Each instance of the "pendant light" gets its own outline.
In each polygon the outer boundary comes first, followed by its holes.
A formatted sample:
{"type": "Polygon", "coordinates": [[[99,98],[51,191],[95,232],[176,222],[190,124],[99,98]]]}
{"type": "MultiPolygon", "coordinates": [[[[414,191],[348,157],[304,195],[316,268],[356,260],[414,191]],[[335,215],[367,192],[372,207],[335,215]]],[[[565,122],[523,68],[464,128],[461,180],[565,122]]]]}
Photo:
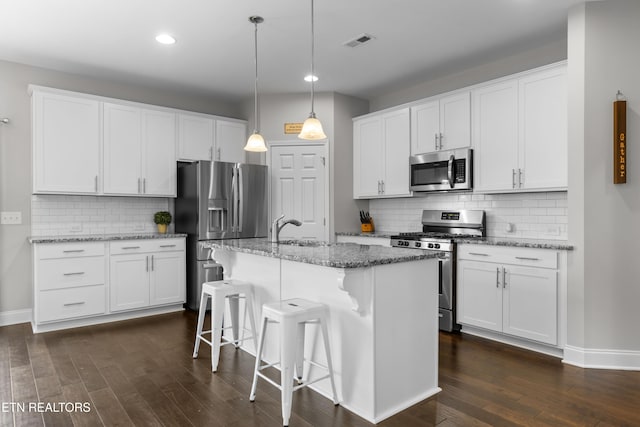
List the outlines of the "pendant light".
{"type": "Polygon", "coordinates": [[[249,16],[249,21],[254,24],[254,38],[255,54],[254,58],[255,66],[254,97],[254,125],[255,123],[253,134],[248,139],[244,149],[245,151],[256,152],[266,152],[267,150],[264,139],[258,130],[259,126],[258,95],[258,64],[257,31],[258,24],[265,20],[259,16],[249,16]]]}
{"type": "Polygon", "coordinates": [[[311,112],[309,116],[303,124],[303,126],[298,138],[308,140],[317,140],[326,139],[327,137],[323,131],[321,122],[316,117],[314,110],[314,75],[315,77],[314,68],[314,0],[311,0],[311,112]]]}

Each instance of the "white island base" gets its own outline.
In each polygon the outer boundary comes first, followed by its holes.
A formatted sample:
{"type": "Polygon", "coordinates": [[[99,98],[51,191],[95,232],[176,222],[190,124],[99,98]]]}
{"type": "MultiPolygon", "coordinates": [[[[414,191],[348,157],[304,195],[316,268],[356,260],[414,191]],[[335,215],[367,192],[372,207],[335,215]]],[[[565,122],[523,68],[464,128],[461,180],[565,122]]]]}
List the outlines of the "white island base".
{"type": "MultiPolygon", "coordinates": [[[[213,258],[224,267],[225,277],[248,281],[254,284],[257,320],[263,303],[282,299],[303,298],[327,304],[330,308],[329,330],[338,397],[342,406],[371,422],[377,423],[439,392],[438,381],[438,309],[437,262],[434,258],[356,268],[335,268],[218,248],[214,248],[213,258]]],[[[305,357],[326,364],[321,336],[315,324],[306,327],[305,357]]],[[[278,332],[274,324],[269,326],[263,359],[269,363],[279,362],[278,332]]],[[[311,388],[331,399],[329,379],[312,384],[311,388]]],[[[305,377],[308,373],[311,379],[321,376],[322,371],[305,363],[305,377]]],[[[248,339],[242,348],[255,356],[254,344],[248,339]]],[[[259,391],[255,402],[260,401],[259,391]]]]}

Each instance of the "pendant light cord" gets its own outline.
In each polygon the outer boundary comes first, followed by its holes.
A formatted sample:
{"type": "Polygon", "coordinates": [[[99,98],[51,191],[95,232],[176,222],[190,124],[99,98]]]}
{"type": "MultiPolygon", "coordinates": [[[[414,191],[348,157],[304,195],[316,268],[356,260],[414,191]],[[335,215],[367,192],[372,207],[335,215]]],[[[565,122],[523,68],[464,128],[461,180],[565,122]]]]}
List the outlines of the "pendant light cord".
{"type": "Polygon", "coordinates": [[[315,78],[314,65],[314,0],[311,0],[311,112],[310,117],[315,117],[314,106],[314,82],[315,78]]]}
{"type": "Polygon", "coordinates": [[[259,126],[258,107],[258,39],[257,35],[258,29],[258,22],[257,20],[253,22],[255,27],[254,34],[254,56],[255,70],[254,93],[254,120],[255,124],[254,129],[254,133],[258,133],[259,126]]]}

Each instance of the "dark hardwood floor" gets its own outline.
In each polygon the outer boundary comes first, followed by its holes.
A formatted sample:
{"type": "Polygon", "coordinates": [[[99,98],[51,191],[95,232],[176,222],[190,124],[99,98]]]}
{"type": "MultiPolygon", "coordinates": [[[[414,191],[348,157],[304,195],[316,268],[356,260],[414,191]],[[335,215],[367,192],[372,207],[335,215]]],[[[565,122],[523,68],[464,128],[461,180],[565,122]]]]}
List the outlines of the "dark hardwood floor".
{"type": "MultiPolygon", "coordinates": [[[[260,382],[256,403],[248,401],[254,358],[229,346],[223,346],[218,374],[211,374],[208,345],[201,349],[199,360],[191,359],[196,313],[184,312],[104,325],[33,335],[28,324],[0,327],[0,426],[104,426],[116,425],[155,426],[281,426],[279,391],[265,382],[260,382]],[[76,402],[87,406],[71,407],[76,402]]],[[[380,427],[413,426],[640,426],[640,372],[587,370],[565,365],[557,359],[464,335],[440,334],[440,384],[442,392],[380,423],[380,427]]],[[[366,421],[308,389],[295,392],[291,426],[371,426],[366,421]]]]}

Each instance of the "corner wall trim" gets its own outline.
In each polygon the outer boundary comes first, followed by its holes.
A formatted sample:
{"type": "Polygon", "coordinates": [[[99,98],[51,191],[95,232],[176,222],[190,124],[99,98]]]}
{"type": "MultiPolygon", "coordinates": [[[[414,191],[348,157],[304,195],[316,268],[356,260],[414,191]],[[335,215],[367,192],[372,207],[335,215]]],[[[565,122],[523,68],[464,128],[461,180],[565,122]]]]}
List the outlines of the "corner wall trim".
{"type": "Polygon", "coordinates": [[[583,368],[597,369],[626,370],[640,371],[640,351],[622,350],[592,349],[583,348],[566,345],[564,351],[564,356],[563,363],[569,364],[583,368]]]}
{"type": "Polygon", "coordinates": [[[32,318],[32,309],[24,309],[22,310],[16,310],[10,311],[0,312],[0,327],[5,326],[23,323],[27,323],[31,322],[32,318]]]}

